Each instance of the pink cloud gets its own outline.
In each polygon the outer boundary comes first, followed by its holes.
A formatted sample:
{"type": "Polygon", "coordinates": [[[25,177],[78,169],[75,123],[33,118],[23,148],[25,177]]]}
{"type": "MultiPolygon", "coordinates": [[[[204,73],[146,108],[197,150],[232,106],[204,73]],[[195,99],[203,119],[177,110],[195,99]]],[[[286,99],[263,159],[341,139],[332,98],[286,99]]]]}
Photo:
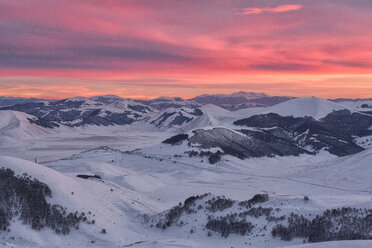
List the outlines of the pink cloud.
{"type": "Polygon", "coordinates": [[[242,14],[247,15],[255,14],[268,13],[276,13],[292,11],[301,9],[304,6],[300,5],[282,5],[272,8],[244,8],[242,14]]]}
{"type": "MultiPolygon", "coordinates": [[[[344,96],[353,88],[358,89],[360,96],[372,93],[372,86],[362,84],[355,78],[349,80],[350,88],[334,86],[335,90],[324,91],[324,83],[311,82],[311,87],[300,83],[315,75],[334,74],[340,78],[347,74],[372,74],[372,30],[364,28],[372,26],[372,4],[362,0],[356,0],[352,3],[348,0],[324,1],[302,0],[300,5],[292,4],[278,4],[278,0],[230,1],[218,0],[210,5],[210,1],[166,0],[153,1],[139,0],[82,0],[78,2],[71,0],[61,0],[53,3],[47,0],[1,0],[0,17],[0,95],[17,95],[21,94],[37,96],[43,87],[54,86],[44,91],[46,95],[56,92],[61,92],[54,97],[71,96],[78,92],[88,95],[122,89],[110,81],[96,81],[110,78],[120,80],[127,77],[149,77],[187,79],[180,94],[180,85],[175,82],[151,82],[146,84],[122,85],[127,90],[121,95],[155,97],[161,94],[189,96],[199,94],[201,80],[206,80],[205,85],[212,84],[203,94],[216,87],[213,82],[220,79],[221,85],[235,84],[237,88],[255,90],[252,84],[244,88],[248,75],[260,75],[254,81],[263,86],[257,90],[282,94],[265,83],[275,81],[278,76],[282,76],[284,82],[289,81],[282,75],[295,75],[295,79],[291,79],[295,95],[308,94],[316,95],[320,92],[344,96]],[[35,77],[52,79],[38,88],[31,83],[35,77]],[[68,86],[63,82],[65,78],[77,79],[68,86]],[[6,77],[16,78],[11,83],[6,77]],[[263,80],[262,75],[272,75],[263,80]],[[97,89],[97,84],[105,87],[97,89]]],[[[284,93],[289,89],[281,84],[284,93]]]]}

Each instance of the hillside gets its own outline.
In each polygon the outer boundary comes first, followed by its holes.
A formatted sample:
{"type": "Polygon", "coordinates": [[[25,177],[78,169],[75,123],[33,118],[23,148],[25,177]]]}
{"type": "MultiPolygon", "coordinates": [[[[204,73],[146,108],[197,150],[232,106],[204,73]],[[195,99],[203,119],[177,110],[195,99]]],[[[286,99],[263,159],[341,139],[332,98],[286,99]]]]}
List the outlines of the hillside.
{"type": "Polygon", "coordinates": [[[30,123],[30,120],[34,120],[35,117],[22,112],[5,110],[0,112],[0,146],[11,146],[20,142],[25,139],[37,138],[49,135],[53,133],[53,131],[44,128],[30,123]]]}
{"type": "MultiPolygon", "coordinates": [[[[35,228],[22,223],[15,218],[11,223],[9,227],[10,231],[5,233],[0,231],[0,235],[5,238],[0,243],[0,245],[10,241],[15,244],[28,246],[29,245],[40,247],[64,247],[68,246],[77,247],[100,247],[102,243],[109,246],[121,244],[124,245],[131,241],[135,242],[140,235],[131,227],[134,217],[141,212],[134,210],[131,202],[133,198],[136,198],[136,194],[125,189],[119,187],[112,183],[106,183],[101,180],[86,180],[73,176],[65,175],[41,165],[18,159],[4,156],[0,156],[0,163],[1,167],[13,171],[16,175],[29,177],[36,180],[46,187],[51,191],[44,197],[48,204],[54,204],[56,209],[62,208],[61,213],[65,211],[68,218],[68,213],[78,213],[78,216],[83,216],[84,220],[76,219],[76,226],[70,226],[69,232],[64,234],[54,229],[59,226],[50,226],[48,223],[52,217],[46,217],[46,226],[36,227],[36,221],[31,222],[35,228]],[[125,230],[125,232],[119,232],[116,230],[125,230]],[[101,232],[105,228],[105,233],[101,232]],[[62,234],[63,238],[59,238],[62,234]]],[[[42,212],[36,212],[37,209],[31,209],[34,220],[42,218],[42,212]]],[[[19,197],[30,199],[31,194],[24,190],[19,193],[19,197]]],[[[19,208],[18,213],[22,216],[23,210],[19,208]]],[[[6,203],[3,201],[0,204],[3,208],[6,203]]],[[[20,182],[15,181],[20,188],[21,186],[20,182]]],[[[6,186],[4,184],[0,184],[1,188],[6,186]]],[[[41,204],[38,200],[37,204],[41,204]]]]}

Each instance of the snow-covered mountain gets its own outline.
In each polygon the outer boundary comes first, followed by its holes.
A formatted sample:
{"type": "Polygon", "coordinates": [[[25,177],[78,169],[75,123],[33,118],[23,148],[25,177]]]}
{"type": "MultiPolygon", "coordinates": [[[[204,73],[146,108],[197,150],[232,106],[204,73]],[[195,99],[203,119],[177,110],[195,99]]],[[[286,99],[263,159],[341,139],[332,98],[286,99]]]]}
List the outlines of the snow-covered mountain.
{"type": "Polygon", "coordinates": [[[169,108],[176,108],[176,109],[184,107],[189,108],[197,108],[202,106],[198,103],[194,101],[188,100],[178,97],[160,97],[150,100],[136,100],[139,102],[146,105],[159,111],[163,111],[169,108]]]}
{"type": "MultiPolygon", "coordinates": [[[[183,104],[178,107],[168,108],[162,111],[138,101],[109,95],[86,98],[82,97],[76,97],[57,101],[23,104],[7,107],[3,119],[3,136],[24,139],[27,133],[37,130],[44,133],[53,132],[57,129],[59,133],[63,133],[66,128],[70,131],[77,127],[99,127],[122,126],[132,131],[158,132],[169,133],[169,137],[175,134],[184,133],[194,130],[197,135],[200,144],[214,143],[214,147],[225,147],[224,153],[230,154],[236,140],[251,140],[239,145],[243,148],[233,152],[238,157],[245,158],[249,157],[281,155],[297,155],[301,153],[316,153],[324,149],[339,156],[343,156],[359,152],[369,146],[365,144],[372,133],[370,129],[372,125],[372,116],[360,111],[366,103],[353,104],[349,106],[314,97],[297,98],[269,107],[249,108],[231,112],[212,104],[208,104],[200,107],[183,104]],[[9,117],[10,113],[14,113],[23,118],[22,125],[17,126],[17,131],[10,131],[6,126],[14,127],[15,120],[9,117]],[[24,111],[29,114],[23,114],[14,110],[24,111]],[[237,130],[240,138],[234,136],[237,130]]],[[[169,98],[162,98],[158,101],[171,103],[175,101],[184,102],[180,99],[169,98]]],[[[1,138],[3,143],[8,141],[1,138]]]]}
{"type": "Polygon", "coordinates": [[[112,125],[125,125],[130,124],[136,121],[148,118],[147,114],[154,111],[149,107],[133,100],[125,99],[116,96],[108,95],[88,98],[82,97],[75,97],[62,100],[45,102],[18,104],[13,106],[0,108],[3,109],[21,111],[37,117],[36,121],[33,118],[32,123],[49,128],[59,127],[61,125],[73,127],[88,125],[101,125],[105,126],[112,125]]]}
{"type": "MultiPolygon", "coordinates": [[[[287,156],[297,156],[301,154],[316,154],[320,152],[325,151],[338,156],[345,156],[357,153],[365,150],[361,146],[357,145],[353,138],[349,135],[339,133],[310,119],[286,117],[282,123],[283,117],[274,114],[254,116],[241,121],[237,121],[238,128],[234,129],[221,127],[196,129],[186,134],[179,134],[162,141],[169,146],[180,146],[174,152],[174,156],[182,156],[186,155],[208,159],[211,164],[215,164],[227,155],[233,156],[242,159],[260,157],[287,156]]],[[[168,150],[172,148],[169,147],[162,147],[168,150]]]]}
{"type": "Polygon", "coordinates": [[[178,134],[164,141],[167,144],[180,146],[174,155],[188,154],[189,156],[206,157],[212,163],[218,162],[222,156],[229,155],[243,159],[247,158],[269,156],[286,156],[304,154],[315,154],[326,151],[337,156],[345,156],[361,152],[365,149],[367,140],[372,134],[372,116],[326,100],[313,98],[297,98],[271,107],[252,109],[245,111],[230,112],[219,108],[213,105],[207,105],[201,108],[204,116],[208,116],[208,122],[201,126],[194,126],[195,129],[179,130],[185,134],[178,134]],[[248,116],[247,118],[239,119],[243,116],[248,116]]]}
{"type": "MultiPolygon", "coordinates": [[[[106,95],[87,98],[83,97],[76,97],[55,101],[46,101],[34,103],[19,104],[0,108],[3,110],[11,110],[25,112],[38,118],[32,122],[38,125],[50,128],[57,127],[61,125],[75,127],[89,125],[128,125],[137,122],[149,122],[158,127],[166,127],[181,126],[189,122],[197,116],[208,115],[203,119],[211,119],[211,123],[217,124],[213,119],[213,115],[218,111],[224,120],[237,118],[241,115],[264,113],[277,113],[282,116],[291,115],[295,117],[311,116],[315,119],[321,118],[334,111],[348,108],[340,104],[317,98],[300,98],[294,99],[266,108],[247,108],[232,112],[227,110],[218,109],[211,104],[203,105],[179,98],[159,98],[152,100],[144,101],[125,99],[112,95],[106,95]],[[168,124],[162,122],[168,120],[168,124]],[[173,117],[174,122],[170,121],[173,117]]],[[[224,99],[233,98],[238,102],[240,98],[249,99],[259,99],[267,95],[242,92],[238,93],[229,95],[212,95],[218,98],[224,99]]],[[[204,121],[206,126],[209,121],[204,121]]],[[[196,127],[201,127],[199,123],[196,127]]]]}
{"type": "Polygon", "coordinates": [[[192,129],[196,127],[206,125],[205,120],[206,116],[203,111],[199,108],[192,108],[182,107],[178,109],[174,108],[169,108],[165,110],[160,112],[152,117],[149,121],[150,124],[161,130],[174,129],[187,130],[192,129]]]}
{"type": "Polygon", "coordinates": [[[282,116],[305,117],[311,117],[317,120],[322,118],[335,111],[350,109],[346,106],[326,100],[320,98],[312,97],[303,97],[289,100],[285,102],[266,108],[260,113],[263,114],[270,113],[274,113],[278,114],[282,116]]]}
{"type": "Polygon", "coordinates": [[[342,105],[318,98],[311,98],[298,98],[270,107],[266,108],[258,114],[234,122],[234,125],[248,127],[252,130],[245,132],[248,133],[260,132],[269,137],[274,137],[291,141],[296,143],[296,145],[310,152],[317,152],[324,149],[335,155],[342,156],[353,154],[364,150],[359,144],[360,139],[372,135],[371,127],[372,125],[372,116],[342,105]]]}

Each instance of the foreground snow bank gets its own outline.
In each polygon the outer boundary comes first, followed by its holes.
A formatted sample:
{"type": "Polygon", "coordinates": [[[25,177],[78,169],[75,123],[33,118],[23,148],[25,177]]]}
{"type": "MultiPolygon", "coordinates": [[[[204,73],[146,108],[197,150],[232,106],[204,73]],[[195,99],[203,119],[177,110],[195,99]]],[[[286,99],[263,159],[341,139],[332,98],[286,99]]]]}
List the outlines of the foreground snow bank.
{"type": "Polygon", "coordinates": [[[368,248],[372,247],[372,241],[368,240],[362,240],[364,241],[358,240],[355,240],[351,241],[340,241],[324,242],[312,244],[308,244],[292,246],[287,246],[281,248],[368,248]]]}

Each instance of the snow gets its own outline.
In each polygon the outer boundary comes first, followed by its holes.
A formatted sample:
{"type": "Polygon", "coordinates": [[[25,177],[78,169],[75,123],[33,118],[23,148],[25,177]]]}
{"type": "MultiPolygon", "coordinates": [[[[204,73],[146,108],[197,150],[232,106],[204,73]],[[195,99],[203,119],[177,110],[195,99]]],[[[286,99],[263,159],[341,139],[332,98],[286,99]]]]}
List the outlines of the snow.
{"type": "MultiPolygon", "coordinates": [[[[195,118],[186,125],[170,129],[158,129],[145,121],[129,126],[86,126],[75,128],[62,127],[55,129],[47,129],[30,123],[27,119],[33,117],[24,113],[13,111],[0,111],[0,166],[12,169],[19,175],[26,173],[49,185],[54,196],[47,201],[51,203],[66,206],[69,211],[90,211],[95,215],[96,225],[86,225],[66,236],[59,236],[47,229],[37,232],[17,221],[11,225],[10,234],[0,234],[0,247],[7,247],[152,247],[247,247],[278,247],[311,248],[355,247],[359,248],[372,247],[371,241],[343,241],[314,244],[303,244],[303,239],[295,239],[289,242],[271,238],[268,231],[265,238],[259,237],[232,235],[225,239],[215,234],[208,238],[203,227],[193,223],[198,232],[190,235],[189,227],[164,231],[146,226],[143,215],[156,216],[183,201],[190,196],[209,192],[214,195],[222,195],[235,200],[246,200],[258,193],[269,193],[271,201],[267,204],[280,205],[286,213],[294,212],[319,213],[326,209],[346,206],[371,208],[372,190],[372,165],[372,149],[354,155],[340,158],[323,151],[314,156],[305,154],[299,156],[254,158],[243,160],[230,156],[225,156],[215,165],[209,164],[206,158],[190,157],[184,152],[194,149],[185,142],[177,146],[161,144],[163,140],[181,132],[192,134],[192,130],[199,128],[209,129],[219,127],[234,129],[233,122],[259,113],[276,113],[286,116],[322,118],[333,111],[348,109],[358,109],[359,105],[339,104],[317,98],[298,98],[267,108],[249,108],[232,112],[210,104],[201,107],[203,116],[195,116],[187,114],[193,110],[183,107],[183,115],[195,118]],[[99,175],[103,181],[77,178],[77,174],[99,175]],[[310,203],[306,204],[302,200],[305,195],[310,197],[310,203]],[[107,229],[107,235],[99,234],[102,228],[107,229]],[[36,157],[39,164],[33,162],[36,157]]],[[[122,111],[132,100],[120,99],[113,105],[104,105],[104,109],[122,111]]],[[[84,98],[87,109],[96,98],[84,98]]],[[[155,112],[149,116],[160,116],[162,112],[155,112]]],[[[167,112],[182,110],[168,108],[167,112]]],[[[365,138],[359,142],[366,142],[371,137],[365,138]]],[[[210,150],[215,152],[220,148],[214,148],[210,150]]],[[[82,98],[72,98],[76,101],[82,98]]]]}
{"type": "Polygon", "coordinates": [[[329,183],[337,187],[341,187],[346,188],[350,191],[359,191],[372,192],[372,185],[370,181],[370,175],[372,175],[372,167],[370,162],[372,159],[372,150],[369,149],[354,155],[340,158],[336,158],[330,161],[308,171],[304,170],[302,177],[309,179],[314,177],[313,181],[317,181],[321,183],[329,183]]]}
{"type": "MultiPolygon", "coordinates": [[[[269,193],[275,204],[283,203],[286,211],[305,211],[319,213],[323,209],[333,207],[348,206],[369,207],[372,193],[355,190],[348,185],[344,187],[340,182],[344,175],[332,174],[334,181],[328,181],[329,169],[330,165],[341,164],[343,168],[347,168],[353,161],[349,161],[351,157],[340,159],[325,152],[316,156],[304,155],[297,157],[285,157],[261,158],[242,160],[228,156],[216,165],[211,165],[196,158],[190,158],[184,155],[182,147],[163,144],[148,147],[134,152],[124,152],[104,148],[91,150],[62,160],[52,161],[44,164],[67,175],[75,175],[79,173],[100,175],[107,182],[114,183],[119,187],[135,192],[141,203],[149,207],[142,210],[149,215],[162,212],[184,201],[188,196],[210,192],[215,195],[222,195],[237,200],[247,200],[257,193],[269,193]],[[305,194],[311,198],[311,205],[303,205],[300,200],[305,194]]],[[[145,247],[153,243],[156,248],[171,244],[184,245],[185,238],[194,240],[189,247],[218,247],[243,246],[247,241],[257,247],[275,247],[293,244],[301,244],[303,240],[295,240],[289,243],[275,239],[268,243],[261,239],[250,239],[234,235],[226,239],[220,239],[217,235],[213,235],[213,239],[206,238],[206,234],[200,229],[197,235],[191,235],[187,229],[173,230],[162,232],[157,229],[145,230],[149,236],[141,246],[145,247]]],[[[372,187],[371,181],[367,180],[370,169],[365,172],[364,188],[372,187]]],[[[351,178],[359,178],[360,174],[348,172],[351,178]]],[[[366,163],[371,156],[364,155],[366,163]]],[[[135,228],[140,229],[144,227],[139,225],[135,228]]]]}
{"type": "Polygon", "coordinates": [[[334,111],[344,110],[349,108],[340,104],[319,98],[313,97],[304,97],[292,99],[282,103],[269,107],[265,108],[261,113],[262,114],[271,113],[275,113],[284,116],[303,117],[308,116],[318,120],[326,116],[334,111]]]}
{"type": "Polygon", "coordinates": [[[0,119],[0,146],[11,146],[15,144],[19,144],[21,139],[27,138],[31,138],[40,137],[53,133],[53,131],[31,124],[28,119],[33,119],[34,117],[25,113],[21,112],[6,110],[1,110],[0,113],[1,118],[0,119]]]}
{"type": "MultiPolygon", "coordinates": [[[[155,111],[150,108],[152,107],[148,107],[142,104],[130,99],[126,99],[113,95],[105,95],[101,96],[97,96],[88,98],[84,97],[75,97],[69,98],[65,101],[82,101],[83,103],[78,109],[82,111],[94,109],[101,109],[101,115],[105,113],[105,111],[107,111],[115,113],[123,113],[127,111],[135,112],[141,114],[143,113],[128,108],[128,105],[136,106],[140,106],[147,107],[149,110],[145,112],[151,112],[155,111]],[[100,99],[105,99],[107,102],[104,103],[100,102],[100,99]]],[[[70,108],[67,108],[66,111],[70,111],[70,108]]]]}
{"type": "MultiPolygon", "coordinates": [[[[122,244],[123,246],[127,242],[134,242],[143,235],[139,234],[135,229],[129,227],[135,222],[132,217],[139,213],[138,210],[133,209],[133,199],[139,199],[136,193],[124,189],[118,188],[114,183],[107,183],[91,180],[86,180],[67,175],[65,175],[41,165],[18,159],[5,156],[0,156],[0,163],[3,167],[11,169],[18,175],[25,173],[49,185],[52,191],[53,197],[48,199],[49,203],[56,204],[60,204],[67,207],[67,211],[73,212],[77,211],[87,213],[91,210],[92,214],[87,217],[96,220],[96,225],[91,225],[81,224],[79,230],[74,230],[72,234],[67,236],[62,237],[54,234],[51,230],[46,229],[39,232],[35,231],[28,227],[20,224],[11,225],[11,235],[16,235],[15,243],[19,242],[32,244],[38,247],[64,247],[68,246],[77,247],[87,247],[91,245],[89,241],[94,240],[98,243],[104,243],[109,246],[122,244]],[[99,234],[103,227],[107,230],[107,234],[99,234]],[[115,230],[125,230],[125,232],[118,232],[115,230]]],[[[137,209],[144,208],[142,205],[137,209]]],[[[2,240],[0,244],[4,245],[2,240]]]]}
{"type": "Polygon", "coordinates": [[[311,244],[307,244],[292,246],[286,246],[282,248],[368,248],[372,247],[372,241],[368,240],[360,241],[356,240],[358,241],[340,241],[326,242],[311,244]]]}
{"type": "MultiPolygon", "coordinates": [[[[301,244],[302,240],[297,239],[290,242],[273,239],[268,243],[261,238],[255,238],[233,235],[226,239],[215,234],[210,239],[200,227],[194,236],[187,229],[164,231],[148,227],[142,223],[139,214],[156,215],[184,201],[188,196],[210,192],[215,195],[222,195],[237,200],[246,200],[258,193],[269,193],[273,200],[273,204],[284,204],[285,211],[297,211],[306,209],[310,212],[320,212],[323,208],[346,206],[370,207],[371,193],[364,191],[371,189],[372,185],[368,177],[372,172],[368,164],[372,157],[371,150],[357,155],[361,157],[352,157],[338,158],[325,152],[312,156],[261,158],[242,160],[229,156],[225,157],[216,165],[210,165],[207,161],[201,162],[199,158],[190,158],[183,153],[186,145],[176,146],[162,144],[149,146],[139,150],[128,152],[102,147],[45,163],[41,165],[15,158],[0,156],[0,164],[15,171],[19,174],[27,173],[49,185],[53,192],[53,197],[49,202],[62,204],[70,210],[91,211],[95,214],[96,226],[84,226],[78,231],[63,237],[54,235],[48,230],[37,232],[18,223],[12,224],[12,235],[18,238],[10,244],[16,244],[20,247],[25,247],[29,244],[40,247],[62,246],[83,247],[130,245],[140,241],[139,247],[183,246],[188,247],[238,247],[245,246],[245,242],[251,243],[256,247],[280,247],[301,244]],[[100,175],[104,182],[77,178],[76,174],[100,175]],[[302,205],[300,200],[307,194],[311,200],[311,205],[302,205]],[[361,162],[354,172],[351,167],[357,160],[361,162]],[[99,232],[104,227],[108,232],[107,236],[102,236],[99,232]],[[346,174],[349,178],[347,185],[342,183],[346,174]],[[89,243],[93,239],[97,240],[96,244],[89,243]]],[[[4,245],[8,240],[0,242],[4,245]]]]}
{"type": "Polygon", "coordinates": [[[338,103],[341,104],[349,108],[354,109],[360,111],[372,111],[372,101],[370,100],[365,100],[363,101],[355,101],[357,102],[349,101],[342,102],[338,103]]]}

